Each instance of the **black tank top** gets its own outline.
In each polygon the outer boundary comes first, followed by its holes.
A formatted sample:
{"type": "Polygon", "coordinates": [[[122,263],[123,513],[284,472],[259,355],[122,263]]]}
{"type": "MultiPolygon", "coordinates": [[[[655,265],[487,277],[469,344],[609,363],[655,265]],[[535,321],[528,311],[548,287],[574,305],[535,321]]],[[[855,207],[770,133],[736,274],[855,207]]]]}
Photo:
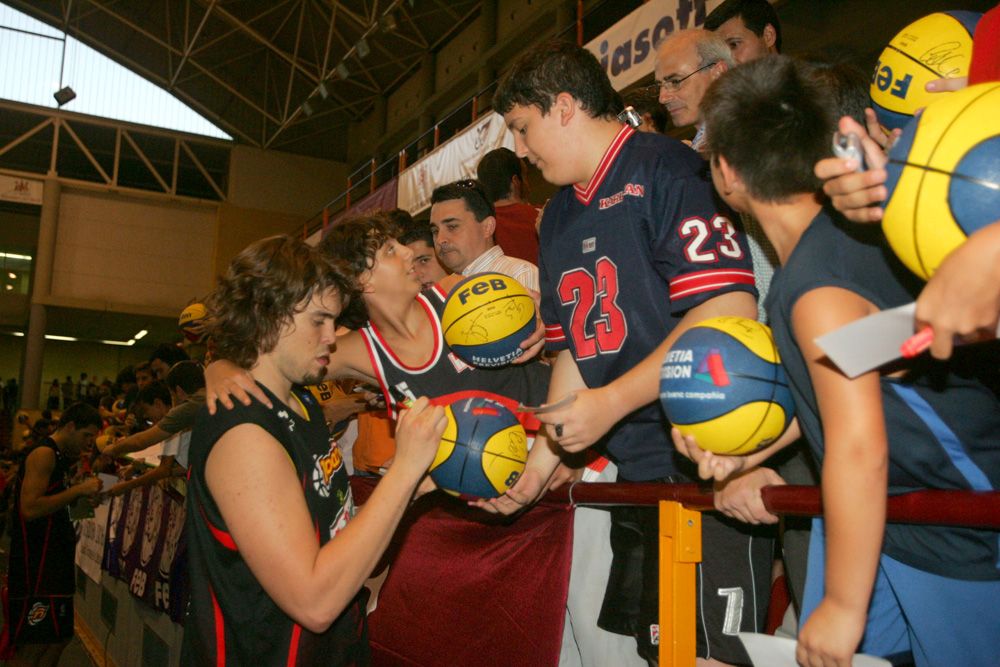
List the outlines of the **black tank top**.
{"type": "Polygon", "coordinates": [[[324,633],[313,633],[297,624],[269,597],[241,557],[205,481],[205,464],[214,444],[229,430],[243,423],[257,424],[282,444],[295,466],[320,545],[333,538],[349,521],[355,510],[341,450],[331,439],[316,399],[307,390],[296,388],[295,393],[309,417],[305,420],[261,385],[273,404],[271,409],[256,401],[249,406],[237,404],[233,410],[220,410],[210,417],[204,407],[194,427],[190,446],[187,519],[191,598],[185,630],[181,663],[195,665],[353,665],[369,663],[364,610],[365,588],[324,633]]]}
{"type": "MultiPolygon", "coordinates": [[[[9,591],[12,598],[37,595],[74,595],[74,579],[75,535],[69,515],[69,507],[64,507],[46,516],[31,520],[22,519],[20,493],[26,466],[22,463],[17,476],[17,482],[14,490],[14,524],[11,531],[9,570],[9,591]]],[[[24,461],[36,450],[42,448],[52,449],[55,454],[55,465],[50,475],[44,495],[48,496],[60,493],[67,488],[66,481],[71,465],[51,438],[44,438],[25,452],[24,461]]]]}

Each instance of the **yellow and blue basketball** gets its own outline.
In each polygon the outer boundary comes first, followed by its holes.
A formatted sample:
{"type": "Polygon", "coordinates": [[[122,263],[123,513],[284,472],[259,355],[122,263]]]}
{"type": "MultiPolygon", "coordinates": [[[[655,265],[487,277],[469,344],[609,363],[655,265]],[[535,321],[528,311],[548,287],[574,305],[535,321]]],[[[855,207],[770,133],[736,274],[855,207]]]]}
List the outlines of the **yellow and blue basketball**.
{"type": "Polygon", "coordinates": [[[484,397],[472,397],[457,401],[445,407],[447,422],[436,456],[430,468],[430,475],[435,483],[450,494],[466,498],[492,498],[500,496],[517,481],[524,469],[528,454],[527,439],[524,429],[512,412],[498,402],[484,397]]]}
{"type": "Polygon", "coordinates": [[[181,313],[178,320],[178,327],[187,340],[193,343],[199,343],[204,341],[207,333],[206,327],[208,314],[206,306],[202,303],[193,303],[184,308],[181,313]]]}
{"type": "Polygon", "coordinates": [[[942,97],[906,126],[900,138],[890,151],[887,169],[887,195],[883,220],[883,230],[894,252],[910,270],[927,280],[944,258],[973,232],[1000,219],[1000,83],[993,82],[975,85],[942,97]]]}
{"type": "Polygon", "coordinates": [[[747,454],[771,443],[784,432],[794,415],[794,404],[770,329],[761,323],[741,317],[727,316],[706,320],[690,328],[679,337],[668,353],[661,369],[660,401],[670,422],[686,435],[693,435],[701,448],[720,454],[733,455],[747,454]]]}
{"type": "Polygon", "coordinates": [[[445,340],[452,351],[460,358],[473,366],[490,368],[507,365],[523,353],[519,346],[536,328],[534,300],[517,280],[505,275],[494,273],[484,273],[471,276],[458,283],[449,294],[441,319],[445,340]]]}
{"type": "Polygon", "coordinates": [[[982,15],[976,11],[949,11],[930,14],[906,26],[890,41],[880,56],[873,73],[870,91],[873,107],[882,125],[889,129],[901,128],[912,118],[918,109],[926,107],[941,97],[941,93],[927,93],[925,84],[935,79],[967,76],[971,57],[974,30],[982,15]]]}

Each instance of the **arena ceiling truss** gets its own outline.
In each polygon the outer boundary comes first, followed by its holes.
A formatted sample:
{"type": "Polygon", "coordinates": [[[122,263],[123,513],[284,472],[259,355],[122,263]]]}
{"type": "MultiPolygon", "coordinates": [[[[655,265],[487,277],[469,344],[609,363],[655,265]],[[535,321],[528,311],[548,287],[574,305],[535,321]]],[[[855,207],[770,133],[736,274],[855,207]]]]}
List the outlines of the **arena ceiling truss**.
{"type": "Polygon", "coordinates": [[[418,70],[424,55],[433,51],[474,18],[481,4],[477,1],[403,0],[143,0],[6,0],[11,6],[74,37],[172,93],[243,144],[330,159],[346,159],[348,122],[363,118],[378,97],[387,96],[418,70]]]}

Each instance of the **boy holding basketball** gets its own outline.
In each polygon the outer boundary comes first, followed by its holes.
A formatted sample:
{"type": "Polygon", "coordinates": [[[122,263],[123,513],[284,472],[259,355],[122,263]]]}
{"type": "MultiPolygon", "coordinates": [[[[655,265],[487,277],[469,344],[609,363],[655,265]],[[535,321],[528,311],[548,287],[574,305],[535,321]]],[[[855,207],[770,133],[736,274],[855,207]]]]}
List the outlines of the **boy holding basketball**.
{"type": "MultiPolygon", "coordinates": [[[[797,424],[822,462],[824,518],[814,523],[797,658],[802,665],[849,665],[855,650],[890,657],[911,656],[917,665],[995,665],[1000,622],[994,607],[1000,588],[997,533],[963,528],[885,524],[886,495],[926,488],[989,490],[1000,487],[1000,405],[994,392],[996,371],[981,349],[958,350],[948,366],[925,358],[896,373],[869,372],[851,380],[834,367],[815,343],[816,338],[857,319],[914,300],[921,285],[886,248],[877,228],[850,225],[824,205],[812,165],[828,155],[835,126],[829,92],[815,84],[801,63],[778,56],[744,65],[721,78],[707,93],[704,104],[712,172],[717,189],[734,208],[755,215],[777,252],[782,266],[772,285],[766,307],[797,406],[797,424]]],[[[699,462],[702,476],[721,478],[763,458],[791,439],[792,432],[779,443],[750,457],[717,457],[702,451],[690,440],[677,440],[678,448],[699,462]]]]}
{"type": "MultiPolygon", "coordinates": [[[[536,405],[544,400],[549,381],[549,368],[536,361],[482,371],[461,361],[445,344],[440,320],[448,290],[439,284],[424,292],[413,265],[413,251],[395,240],[400,231],[387,217],[378,214],[355,217],[336,225],[319,244],[320,254],[340,264],[362,294],[348,304],[337,321],[352,330],[338,337],[326,372],[329,378],[355,378],[380,386],[392,418],[417,396],[429,396],[439,405],[473,393],[498,400],[514,411],[519,402],[536,405]]],[[[206,371],[208,408],[213,412],[216,399],[228,408],[232,406],[229,393],[245,404],[250,394],[265,402],[265,398],[231,362],[221,361],[212,363],[206,371]]],[[[537,421],[521,412],[527,428],[537,431],[537,421]]],[[[462,276],[450,276],[441,283],[455,284],[462,276]]]]}
{"type": "MultiPolygon", "coordinates": [[[[670,345],[688,327],[714,315],[756,316],[754,278],[746,243],[714,200],[701,157],[677,140],[651,134],[638,134],[616,118],[621,102],[594,56],[577,45],[555,42],[534,48],[520,58],[502,78],[493,102],[514,135],[516,153],[535,164],[548,182],[563,187],[546,206],[540,229],[540,278],[547,347],[557,352],[549,395],[550,404],[572,395],[569,404],[539,416],[563,451],[578,452],[595,444],[609,453],[619,466],[619,479],[634,481],[681,481],[687,478],[672,452],[663,415],[656,401],[660,367],[670,345]]],[[[755,538],[748,528],[707,517],[701,617],[698,654],[735,663],[747,661],[735,631],[754,630],[765,605],[754,608],[753,589],[766,590],[771,555],[770,540],[755,538]]],[[[655,664],[659,637],[657,587],[657,513],[622,507],[614,512],[611,538],[614,560],[601,616],[602,628],[636,637],[640,655],[655,664]]],[[[537,498],[559,458],[553,451],[534,449],[524,476],[493,508],[508,513],[537,498]]]]}

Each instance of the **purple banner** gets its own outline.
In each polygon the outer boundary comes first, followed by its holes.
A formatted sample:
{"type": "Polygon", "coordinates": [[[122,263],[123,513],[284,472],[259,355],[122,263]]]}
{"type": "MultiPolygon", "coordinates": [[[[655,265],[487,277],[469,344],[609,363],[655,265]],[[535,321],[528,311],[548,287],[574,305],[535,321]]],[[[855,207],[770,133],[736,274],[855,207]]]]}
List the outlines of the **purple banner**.
{"type": "Polygon", "coordinates": [[[378,211],[388,211],[398,207],[398,178],[394,178],[378,188],[372,193],[353,203],[349,210],[342,211],[331,219],[331,227],[343,219],[356,215],[378,211]]]}
{"type": "Polygon", "coordinates": [[[114,499],[108,524],[108,535],[103,567],[111,575],[125,582],[133,594],[154,608],[166,612],[174,622],[181,622],[187,600],[185,513],[184,501],[157,486],[136,488],[122,496],[114,499]]]}

